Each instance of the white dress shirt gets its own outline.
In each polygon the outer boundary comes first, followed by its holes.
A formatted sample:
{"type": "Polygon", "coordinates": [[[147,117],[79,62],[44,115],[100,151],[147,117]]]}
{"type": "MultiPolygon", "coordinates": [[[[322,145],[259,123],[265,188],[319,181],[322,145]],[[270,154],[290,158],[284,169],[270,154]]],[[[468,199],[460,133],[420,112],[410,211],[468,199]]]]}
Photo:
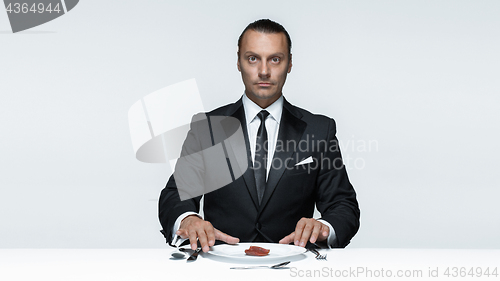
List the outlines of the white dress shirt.
{"type": "MultiPolygon", "coordinates": [[[[268,157],[267,159],[273,159],[274,153],[276,146],[278,135],[279,126],[281,119],[283,107],[283,96],[279,96],[281,97],[265,109],[269,112],[269,116],[265,119],[265,124],[268,136],[268,157]]],[[[261,122],[259,117],[257,115],[263,109],[247,97],[246,94],[243,94],[242,101],[244,109],[249,143],[251,149],[252,163],[255,161],[255,152],[257,132],[261,122]]],[[[201,217],[200,215],[194,212],[186,212],[179,216],[173,226],[173,237],[172,244],[178,246],[186,240],[176,236],[175,232],[179,229],[181,221],[186,217],[193,214],[201,217]]],[[[329,227],[330,232],[327,241],[328,246],[331,248],[336,239],[336,234],[331,224],[323,220],[319,219],[317,220],[329,227]]],[[[273,161],[269,160],[267,161],[266,176],[266,180],[268,177],[272,162],[273,161]]]]}
{"type": "MultiPolygon", "coordinates": [[[[268,150],[266,170],[266,181],[268,177],[276,145],[278,134],[279,125],[281,118],[283,107],[283,95],[279,99],[265,109],[269,114],[265,121],[265,126],[268,137],[268,150]]],[[[247,130],[251,152],[252,160],[254,164],[255,158],[256,140],[258,128],[260,127],[261,121],[257,114],[264,109],[252,101],[245,95],[243,95],[242,100],[245,114],[247,130]]]]}

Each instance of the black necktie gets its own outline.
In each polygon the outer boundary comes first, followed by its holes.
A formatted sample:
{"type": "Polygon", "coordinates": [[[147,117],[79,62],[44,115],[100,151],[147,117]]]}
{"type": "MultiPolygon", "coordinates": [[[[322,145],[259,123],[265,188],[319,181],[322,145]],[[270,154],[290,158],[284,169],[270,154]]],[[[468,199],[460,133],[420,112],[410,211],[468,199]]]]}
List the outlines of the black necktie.
{"type": "Polygon", "coordinates": [[[266,185],[266,174],[267,160],[268,144],[268,140],[267,131],[265,127],[265,120],[269,114],[266,110],[262,110],[256,115],[260,118],[261,122],[257,132],[255,154],[254,167],[254,171],[259,202],[260,205],[264,192],[266,185]]]}

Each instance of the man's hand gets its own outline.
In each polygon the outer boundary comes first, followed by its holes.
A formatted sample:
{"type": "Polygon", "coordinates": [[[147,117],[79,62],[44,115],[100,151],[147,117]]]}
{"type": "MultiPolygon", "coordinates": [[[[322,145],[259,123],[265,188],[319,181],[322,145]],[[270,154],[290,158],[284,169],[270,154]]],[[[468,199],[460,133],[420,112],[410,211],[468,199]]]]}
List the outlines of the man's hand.
{"type": "Polygon", "coordinates": [[[176,233],[178,235],[182,238],[189,238],[191,246],[191,249],[196,250],[197,246],[197,239],[198,239],[204,252],[209,252],[209,246],[213,246],[215,244],[215,240],[220,240],[225,242],[229,244],[235,244],[239,242],[239,239],[228,235],[214,228],[211,223],[202,219],[195,215],[190,215],[183,219],[181,222],[179,229],[176,233]]]}
{"type": "Polygon", "coordinates": [[[311,243],[315,243],[317,241],[323,241],[327,239],[329,234],[329,227],[322,223],[312,218],[301,218],[297,224],[295,231],[290,234],[279,241],[280,244],[288,244],[292,242],[298,246],[305,247],[308,239],[311,243]]]}

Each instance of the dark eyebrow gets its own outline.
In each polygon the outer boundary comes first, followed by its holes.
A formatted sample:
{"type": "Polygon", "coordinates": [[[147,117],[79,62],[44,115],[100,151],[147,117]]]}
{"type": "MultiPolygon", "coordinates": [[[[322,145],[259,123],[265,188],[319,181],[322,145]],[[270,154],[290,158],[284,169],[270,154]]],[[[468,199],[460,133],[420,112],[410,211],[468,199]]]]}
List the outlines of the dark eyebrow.
{"type": "MultiPolygon", "coordinates": [[[[253,52],[249,51],[248,51],[244,53],[244,56],[254,56],[259,57],[261,56],[253,52]]],[[[283,53],[279,52],[280,53],[275,53],[270,55],[269,57],[277,57],[275,56],[285,57],[285,55],[283,53]]]]}
{"type": "Polygon", "coordinates": [[[244,53],[244,56],[255,56],[259,57],[260,56],[250,51],[248,51],[244,53]]]}
{"type": "Polygon", "coordinates": [[[270,55],[270,57],[274,57],[279,56],[284,57],[286,56],[282,53],[277,53],[270,55]]]}

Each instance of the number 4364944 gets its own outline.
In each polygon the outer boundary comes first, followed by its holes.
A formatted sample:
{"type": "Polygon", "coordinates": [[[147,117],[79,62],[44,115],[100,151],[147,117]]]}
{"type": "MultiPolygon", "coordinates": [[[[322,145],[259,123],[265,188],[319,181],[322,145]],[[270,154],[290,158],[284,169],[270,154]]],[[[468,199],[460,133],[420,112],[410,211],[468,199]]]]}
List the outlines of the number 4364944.
{"type": "Polygon", "coordinates": [[[26,14],[29,13],[50,13],[55,12],[53,13],[58,13],[62,12],[58,2],[53,8],[51,3],[50,3],[46,6],[42,3],[33,3],[31,6],[27,3],[9,3],[6,9],[8,13],[17,13],[15,14],[22,13],[26,14]]]}
{"type": "Polygon", "coordinates": [[[497,267],[492,268],[488,267],[484,268],[480,267],[473,267],[469,268],[465,267],[447,267],[443,274],[448,277],[467,277],[465,276],[474,277],[488,277],[493,276],[491,277],[496,277],[498,276],[497,267]]]}

